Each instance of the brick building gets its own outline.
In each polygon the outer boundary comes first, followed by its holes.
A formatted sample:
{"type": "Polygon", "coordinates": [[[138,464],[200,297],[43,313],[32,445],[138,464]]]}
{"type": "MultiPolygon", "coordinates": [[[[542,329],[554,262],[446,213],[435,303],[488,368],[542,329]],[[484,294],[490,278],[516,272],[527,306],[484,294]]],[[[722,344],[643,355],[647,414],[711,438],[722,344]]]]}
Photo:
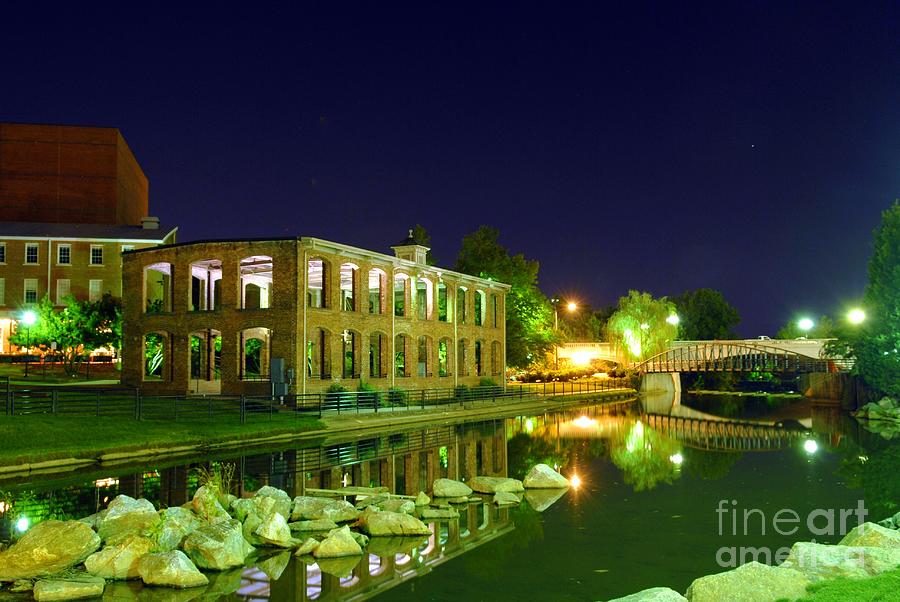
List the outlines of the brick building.
{"type": "Polygon", "coordinates": [[[32,125],[0,123],[0,297],[0,354],[12,351],[8,338],[23,310],[48,295],[59,306],[64,296],[71,294],[82,300],[95,299],[108,292],[121,297],[121,251],[175,242],[175,229],[160,229],[158,219],[148,217],[148,181],[119,131],[114,128],[32,125]]]}
{"type": "Polygon", "coordinates": [[[409,238],[396,245],[392,256],[314,238],[193,242],[125,252],[122,278],[125,288],[123,382],[152,394],[187,393],[264,394],[271,392],[271,373],[281,374],[281,365],[292,393],[320,392],[336,381],[353,390],[362,381],[378,387],[431,388],[476,384],[487,376],[501,381],[505,370],[505,300],[507,285],[426,265],[426,249],[409,238]]]}

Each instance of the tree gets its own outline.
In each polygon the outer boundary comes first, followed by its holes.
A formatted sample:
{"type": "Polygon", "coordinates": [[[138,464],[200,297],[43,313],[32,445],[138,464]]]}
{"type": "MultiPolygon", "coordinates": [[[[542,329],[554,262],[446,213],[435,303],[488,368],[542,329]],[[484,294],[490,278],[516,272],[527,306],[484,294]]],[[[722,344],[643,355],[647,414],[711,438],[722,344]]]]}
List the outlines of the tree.
{"type": "Polygon", "coordinates": [[[835,325],[832,319],[823,315],[814,324],[812,328],[807,331],[801,330],[798,324],[798,320],[793,320],[784,325],[776,334],[776,339],[796,339],[802,337],[817,339],[833,338],[835,331],[835,325]]]}
{"type": "Polygon", "coordinates": [[[675,306],[679,320],[679,336],[686,340],[717,340],[738,338],[733,329],[740,321],[739,313],[732,305],[727,302],[721,292],[706,287],[692,291],[687,291],[678,296],[671,299],[675,306]]]}
{"type": "Polygon", "coordinates": [[[895,201],[891,207],[883,212],[881,224],[875,232],[874,250],[868,265],[868,282],[864,297],[864,306],[868,317],[863,324],[853,326],[841,324],[836,330],[837,342],[828,347],[828,352],[855,360],[854,368],[868,384],[896,398],[900,398],[900,309],[900,201],[895,201]]]}
{"type": "Polygon", "coordinates": [[[609,314],[603,315],[602,310],[596,313],[590,305],[582,304],[573,312],[560,310],[558,314],[560,335],[567,341],[574,342],[593,342],[601,340],[603,326],[609,314]]]}
{"type": "Polygon", "coordinates": [[[627,296],[619,299],[618,308],[607,323],[607,334],[610,341],[617,343],[620,348],[624,349],[629,357],[636,361],[641,361],[665,350],[669,341],[676,339],[678,334],[678,326],[666,320],[675,314],[675,305],[663,297],[655,300],[649,293],[630,290],[627,296]]]}
{"type": "Polygon", "coordinates": [[[66,371],[69,375],[77,373],[77,364],[85,354],[102,347],[110,347],[119,348],[121,341],[121,302],[107,293],[101,300],[95,302],[81,301],[70,295],[64,298],[64,308],[58,311],[48,297],[44,297],[35,309],[37,319],[34,325],[29,328],[19,328],[9,340],[19,346],[39,346],[50,348],[55,343],[58,352],[62,354],[66,371]]]}
{"type": "Polygon", "coordinates": [[[537,286],[539,263],[525,258],[523,254],[511,255],[499,242],[499,230],[488,226],[481,226],[478,230],[464,237],[456,265],[456,271],[509,284],[511,288],[506,297],[506,351],[507,363],[514,367],[525,367],[545,356],[557,339],[553,329],[553,310],[549,301],[537,286]]]}

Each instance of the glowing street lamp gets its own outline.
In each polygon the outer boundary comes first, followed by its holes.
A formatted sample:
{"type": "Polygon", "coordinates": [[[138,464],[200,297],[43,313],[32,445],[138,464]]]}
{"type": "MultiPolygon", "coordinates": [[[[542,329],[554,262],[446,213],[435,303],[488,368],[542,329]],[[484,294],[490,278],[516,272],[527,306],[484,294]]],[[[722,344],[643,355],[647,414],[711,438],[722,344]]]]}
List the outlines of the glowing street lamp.
{"type": "Polygon", "coordinates": [[[814,326],[814,321],[807,317],[805,317],[798,320],[797,325],[800,330],[804,332],[810,331],[814,326]]]}
{"type": "Polygon", "coordinates": [[[676,314],[672,314],[666,318],[666,322],[672,326],[676,326],[680,323],[680,319],[678,315],[676,314]]]}
{"type": "Polygon", "coordinates": [[[34,325],[37,320],[37,316],[34,311],[28,310],[23,313],[21,321],[25,326],[26,349],[25,364],[25,371],[24,376],[28,378],[28,373],[30,354],[30,327],[34,325]]]}
{"type": "Polygon", "coordinates": [[[862,309],[858,308],[853,308],[847,315],[847,319],[851,324],[856,325],[860,324],[865,321],[866,317],[865,313],[862,309]]]}
{"type": "Polygon", "coordinates": [[[567,305],[567,311],[572,312],[576,311],[578,307],[577,303],[573,302],[569,302],[567,305]]]}
{"type": "MultiPolygon", "coordinates": [[[[561,299],[555,296],[554,298],[549,299],[554,309],[554,332],[559,332],[558,317],[558,310],[561,299]]],[[[566,305],[566,309],[571,313],[575,312],[578,308],[577,303],[569,301],[566,305]]],[[[554,345],[555,353],[555,369],[559,370],[558,359],[558,345],[554,345]]]]}

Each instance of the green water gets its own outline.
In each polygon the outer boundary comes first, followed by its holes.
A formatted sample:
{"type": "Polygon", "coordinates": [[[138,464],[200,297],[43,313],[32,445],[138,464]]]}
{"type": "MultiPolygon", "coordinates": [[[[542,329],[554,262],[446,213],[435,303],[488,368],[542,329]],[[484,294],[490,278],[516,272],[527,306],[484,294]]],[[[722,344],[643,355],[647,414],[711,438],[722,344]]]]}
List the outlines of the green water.
{"type": "MultiPolygon", "coordinates": [[[[435,535],[427,540],[403,542],[339,564],[308,564],[284,555],[271,557],[219,578],[218,589],[206,593],[224,600],[336,600],[374,597],[385,600],[599,600],[663,585],[683,592],[695,577],[727,569],[728,561],[741,561],[741,547],[777,550],[803,538],[835,543],[843,533],[838,523],[833,534],[812,533],[804,523],[791,536],[774,532],[771,519],[782,508],[805,519],[812,511],[856,508],[861,501],[876,520],[896,512],[900,494],[896,468],[900,463],[900,443],[872,435],[835,409],[794,402],[764,408],[730,399],[721,404],[724,424],[713,399],[664,400],[582,407],[564,412],[449,425],[341,441],[327,441],[321,448],[291,449],[245,457],[217,458],[236,465],[244,495],[266,482],[298,495],[303,487],[336,486],[339,478],[360,485],[385,484],[401,494],[418,491],[429,476],[503,474],[520,478],[535,462],[547,462],[581,483],[553,501],[554,494],[528,495],[517,508],[497,509],[487,500],[461,507],[461,520],[431,522],[435,535]],[[750,419],[769,422],[772,430],[740,435],[750,419]],[[745,531],[742,512],[753,509],[745,531]],[[731,508],[737,509],[737,529],[733,528],[731,508]],[[689,422],[695,430],[681,428],[689,422]]],[[[57,482],[0,483],[0,490],[12,491],[13,507],[0,522],[0,538],[14,532],[13,518],[27,515],[32,522],[50,517],[83,516],[103,507],[115,494],[144,495],[159,505],[174,505],[189,500],[197,484],[191,465],[133,467],[103,476],[92,474],[57,482]]]]}

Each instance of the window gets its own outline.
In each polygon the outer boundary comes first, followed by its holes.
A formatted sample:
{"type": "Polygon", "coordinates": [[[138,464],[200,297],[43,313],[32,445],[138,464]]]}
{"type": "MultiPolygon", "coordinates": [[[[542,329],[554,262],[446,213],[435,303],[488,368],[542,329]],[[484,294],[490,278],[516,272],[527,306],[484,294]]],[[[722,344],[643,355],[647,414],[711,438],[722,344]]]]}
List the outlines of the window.
{"type": "Polygon", "coordinates": [[[483,326],[485,321],[484,318],[484,314],[486,309],[485,296],[485,292],[476,290],[474,296],[475,325],[479,326],[483,326]]]}
{"type": "Polygon", "coordinates": [[[38,243],[27,243],[25,251],[25,264],[37,264],[39,255],[38,254],[38,243]]]}
{"type": "Polygon", "coordinates": [[[58,253],[57,260],[58,265],[71,265],[71,244],[60,244],[57,248],[58,253]]]}
{"type": "Polygon", "coordinates": [[[492,326],[495,328],[499,327],[498,319],[499,313],[499,300],[497,294],[492,294],[491,297],[492,326]]]}
{"type": "Polygon", "coordinates": [[[397,317],[402,317],[406,316],[406,298],[407,294],[406,289],[407,283],[409,276],[403,273],[395,274],[394,283],[394,315],[397,317]]]}
{"type": "MultiPolygon", "coordinates": [[[[210,311],[216,309],[221,303],[222,265],[220,260],[212,259],[208,260],[196,261],[190,265],[191,273],[191,290],[190,305],[191,311],[210,311]]],[[[255,298],[260,298],[262,289],[257,287],[255,298]]],[[[249,285],[244,285],[245,301],[246,301],[249,285]]]]}
{"type": "Polygon", "coordinates": [[[144,312],[150,313],[172,312],[171,302],[172,298],[172,283],[173,265],[168,263],[157,263],[144,267],[144,312]]]}
{"type": "Polygon", "coordinates": [[[474,345],[474,349],[475,369],[477,376],[483,376],[482,351],[483,345],[481,341],[476,341],[474,345]]]}
{"type": "Polygon", "coordinates": [[[438,307],[438,320],[444,322],[448,321],[447,289],[446,285],[440,282],[437,287],[438,307]]]}
{"type": "MultiPolygon", "coordinates": [[[[272,300],[271,296],[273,285],[274,264],[271,256],[251,256],[241,260],[240,267],[241,291],[241,308],[246,309],[267,309],[271,306],[272,300]]],[[[218,306],[220,293],[216,291],[221,283],[221,262],[214,259],[215,268],[207,278],[214,288],[209,289],[209,284],[206,285],[208,290],[212,291],[213,296],[204,307],[208,310],[218,306]]]]}
{"type": "Polygon", "coordinates": [[[356,358],[357,336],[355,332],[345,330],[342,334],[342,379],[360,378],[356,371],[356,358]]]}
{"type": "Polygon", "coordinates": [[[144,360],[143,364],[144,372],[143,380],[148,381],[160,381],[165,380],[167,375],[166,371],[167,365],[166,357],[168,354],[168,342],[169,338],[168,333],[161,333],[149,333],[144,336],[144,348],[143,352],[144,360]]]}
{"type": "Polygon", "coordinates": [[[0,243],[0,264],[5,264],[6,262],[6,243],[0,243]]]}
{"type": "Polygon", "coordinates": [[[423,278],[419,278],[416,283],[416,296],[417,318],[420,320],[432,319],[432,307],[433,303],[432,292],[432,285],[430,280],[423,278]]]}
{"type": "Polygon", "coordinates": [[[103,245],[91,245],[90,252],[90,265],[103,265],[103,245]]]}
{"type": "Polygon", "coordinates": [[[385,272],[377,268],[373,268],[369,273],[368,280],[369,302],[369,314],[384,314],[383,292],[385,277],[385,272]]]}
{"type": "Polygon", "coordinates": [[[328,265],[322,258],[316,258],[308,260],[307,276],[307,303],[309,307],[316,308],[328,308],[328,281],[329,277],[328,270],[328,265]]]}
{"type": "Polygon", "coordinates": [[[341,299],[340,303],[342,311],[356,311],[356,285],[358,268],[355,264],[349,263],[345,263],[340,266],[340,295],[341,299]]]}
{"type": "Polygon", "coordinates": [[[37,279],[24,279],[24,303],[29,304],[37,303],[38,298],[37,279]]]}
{"type": "Polygon", "coordinates": [[[382,372],[382,356],[384,348],[384,336],[377,333],[372,333],[369,339],[369,374],[370,378],[383,378],[388,376],[382,372]]]}
{"type": "Polygon", "coordinates": [[[89,301],[93,302],[100,300],[101,296],[102,296],[101,292],[103,280],[97,279],[91,279],[89,282],[89,301]]]}
{"type": "Polygon", "coordinates": [[[449,375],[448,360],[448,341],[445,339],[439,341],[438,346],[438,373],[439,377],[446,377],[449,375]]]}
{"type": "Polygon", "coordinates": [[[58,279],[56,289],[56,305],[64,305],[64,298],[70,294],[70,279],[58,279]]]}
{"type": "Polygon", "coordinates": [[[407,376],[406,367],[406,337],[399,333],[395,338],[395,376],[402,378],[407,376]]]}
{"type": "Polygon", "coordinates": [[[5,278],[0,278],[0,306],[4,306],[5,304],[5,278]]]}

